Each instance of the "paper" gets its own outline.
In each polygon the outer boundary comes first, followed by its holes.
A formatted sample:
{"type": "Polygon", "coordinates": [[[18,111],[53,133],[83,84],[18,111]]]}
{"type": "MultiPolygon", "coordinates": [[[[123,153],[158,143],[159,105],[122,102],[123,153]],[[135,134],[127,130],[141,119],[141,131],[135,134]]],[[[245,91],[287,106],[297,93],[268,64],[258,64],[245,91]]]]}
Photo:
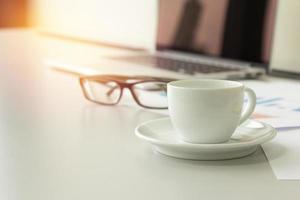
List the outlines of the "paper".
{"type": "Polygon", "coordinates": [[[300,83],[295,81],[277,80],[269,82],[255,81],[246,82],[246,85],[254,89],[257,95],[257,105],[253,117],[258,120],[268,123],[275,127],[279,134],[271,141],[262,145],[264,151],[275,175],[280,180],[300,180],[300,96],[298,92],[300,89],[300,83]]]}
{"type": "Polygon", "coordinates": [[[272,141],[262,145],[264,151],[267,157],[271,167],[278,180],[300,180],[300,146],[299,148],[300,142],[300,132],[298,128],[298,130],[279,132],[277,136],[272,141]]]}

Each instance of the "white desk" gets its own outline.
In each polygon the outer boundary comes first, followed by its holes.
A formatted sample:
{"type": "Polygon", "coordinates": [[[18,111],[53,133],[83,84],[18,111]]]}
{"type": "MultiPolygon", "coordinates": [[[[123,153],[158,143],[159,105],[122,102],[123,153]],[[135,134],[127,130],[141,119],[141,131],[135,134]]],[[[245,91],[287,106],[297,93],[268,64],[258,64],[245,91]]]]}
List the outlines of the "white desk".
{"type": "MultiPolygon", "coordinates": [[[[62,42],[51,39],[41,39],[31,31],[15,30],[0,31],[0,199],[21,200],[48,200],[126,199],[130,200],[177,199],[226,199],[230,200],[237,199],[299,199],[300,193],[300,181],[277,181],[261,149],[253,155],[241,159],[225,161],[193,161],[170,158],[153,152],[149,145],[141,142],[134,134],[134,129],[139,122],[159,117],[159,115],[126,106],[108,107],[99,106],[86,101],[81,94],[77,78],[46,69],[42,63],[45,54],[60,54],[64,48],[45,49],[44,42],[62,42]]],[[[102,51],[94,46],[65,42],[66,46],[73,46],[72,50],[79,50],[75,54],[76,59],[84,57],[87,48],[92,49],[86,57],[95,58],[102,51]]]]}

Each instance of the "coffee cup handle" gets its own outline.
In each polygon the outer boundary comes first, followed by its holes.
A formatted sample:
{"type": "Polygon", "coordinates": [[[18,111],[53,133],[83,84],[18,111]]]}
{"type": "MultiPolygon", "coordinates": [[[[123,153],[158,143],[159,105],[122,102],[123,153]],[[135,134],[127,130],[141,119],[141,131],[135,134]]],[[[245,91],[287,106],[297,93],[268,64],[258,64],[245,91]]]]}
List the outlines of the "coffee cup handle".
{"type": "Polygon", "coordinates": [[[247,87],[245,87],[244,91],[247,97],[248,97],[248,101],[247,104],[243,110],[241,115],[240,122],[238,123],[242,124],[244,122],[250,117],[254,110],[256,105],[256,96],[255,92],[251,89],[247,87]]]}

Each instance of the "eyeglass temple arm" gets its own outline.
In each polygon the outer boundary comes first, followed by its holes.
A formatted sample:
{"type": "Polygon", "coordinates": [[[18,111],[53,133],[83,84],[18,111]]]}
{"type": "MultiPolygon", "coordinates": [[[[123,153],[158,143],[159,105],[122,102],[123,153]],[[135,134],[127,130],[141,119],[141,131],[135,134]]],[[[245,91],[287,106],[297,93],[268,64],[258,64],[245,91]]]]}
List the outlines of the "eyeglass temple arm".
{"type": "MultiPolygon", "coordinates": [[[[163,84],[158,85],[161,87],[157,88],[138,88],[136,89],[147,91],[160,91],[162,88],[165,92],[167,90],[165,85],[163,84]]],[[[115,86],[111,88],[106,94],[108,96],[110,96],[114,91],[114,90],[118,88],[118,86],[115,86]]]]}
{"type": "Polygon", "coordinates": [[[95,80],[96,82],[104,84],[105,86],[110,88],[110,90],[105,94],[108,96],[110,96],[115,89],[119,87],[117,86],[112,86],[105,84],[107,81],[97,80],[95,80]]]}
{"type": "Polygon", "coordinates": [[[118,86],[113,86],[115,87],[111,87],[111,89],[107,92],[106,93],[107,96],[110,96],[115,90],[116,88],[117,90],[118,86]]]}

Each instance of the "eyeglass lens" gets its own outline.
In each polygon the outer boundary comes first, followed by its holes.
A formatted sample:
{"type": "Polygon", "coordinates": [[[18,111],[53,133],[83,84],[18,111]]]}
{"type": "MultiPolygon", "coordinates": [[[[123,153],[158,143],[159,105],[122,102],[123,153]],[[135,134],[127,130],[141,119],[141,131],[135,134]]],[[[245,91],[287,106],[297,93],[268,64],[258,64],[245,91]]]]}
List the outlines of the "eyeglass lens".
{"type": "Polygon", "coordinates": [[[112,81],[106,81],[84,80],[83,85],[84,88],[87,96],[90,100],[105,104],[113,104],[117,103],[120,97],[121,93],[121,89],[119,85],[116,82],[112,81]]]}
{"type": "Polygon", "coordinates": [[[135,84],[132,89],[134,93],[140,104],[147,107],[158,108],[167,108],[167,98],[166,83],[164,82],[158,82],[154,81],[152,82],[146,82],[135,84]]]}

